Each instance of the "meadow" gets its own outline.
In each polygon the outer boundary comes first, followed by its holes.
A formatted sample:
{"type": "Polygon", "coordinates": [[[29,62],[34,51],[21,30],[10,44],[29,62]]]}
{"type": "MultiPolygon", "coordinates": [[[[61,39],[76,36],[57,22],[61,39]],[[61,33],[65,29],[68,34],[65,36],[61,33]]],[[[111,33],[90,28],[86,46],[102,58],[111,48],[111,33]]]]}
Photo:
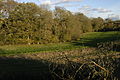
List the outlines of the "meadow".
{"type": "Polygon", "coordinates": [[[67,42],[63,43],[54,43],[44,44],[36,45],[38,44],[28,45],[8,45],[0,46],[0,55],[5,55],[18,54],[31,53],[35,53],[50,52],[57,52],[69,50],[80,49],[85,48],[89,48],[87,47],[92,48],[90,47],[95,48],[98,46],[98,43],[102,43],[114,41],[119,41],[120,39],[120,33],[118,32],[114,32],[114,31],[112,32],[91,32],[82,34],[80,40],[76,41],[67,42]]]}

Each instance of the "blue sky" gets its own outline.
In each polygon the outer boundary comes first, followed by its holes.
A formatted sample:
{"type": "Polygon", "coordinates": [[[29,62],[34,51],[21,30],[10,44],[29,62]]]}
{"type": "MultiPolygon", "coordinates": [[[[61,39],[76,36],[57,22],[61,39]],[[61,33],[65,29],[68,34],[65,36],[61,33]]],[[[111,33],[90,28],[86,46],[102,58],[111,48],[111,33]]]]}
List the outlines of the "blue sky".
{"type": "Polygon", "coordinates": [[[109,18],[107,17],[119,18],[120,16],[120,0],[18,0],[16,1],[23,2],[33,2],[39,5],[42,4],[46,5],[46,4],[50,5],[53,10],[54,6],[59,6],[64,7],[68,10],[72,11],[73,12],[81,12],[88,16],[89,17],[96,17],[109,18]]]}

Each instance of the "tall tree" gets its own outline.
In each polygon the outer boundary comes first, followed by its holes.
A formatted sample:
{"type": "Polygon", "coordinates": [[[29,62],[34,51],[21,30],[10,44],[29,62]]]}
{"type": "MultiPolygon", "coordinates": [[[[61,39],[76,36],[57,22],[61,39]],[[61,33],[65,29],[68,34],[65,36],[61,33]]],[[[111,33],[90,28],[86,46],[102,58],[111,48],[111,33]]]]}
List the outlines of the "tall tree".
{"type": "Polygon", "coordinates": [[[11,33],[14,33],[14,37],[19,41],[19,40],[23,40],[20,42],[24,41],[23,42],[25,41],[29,43],[27,44],[31,44],[33,42],[32,37],[34,32],[33,32],[35,28],[35,17],[37,13],[38,8],[39,7],[32,3],[19,3],[18,6],[16,6],[14,10],[10,12],[9,17],[9,23],[10,21],[9,26],[11,29],[11,33]]]}
{"type": "Polygon", "coordinates": [[[104,26],[104,20],[100,17],[96,18],[93,18],[92,21],[93,31],[97,31],[103,28],[104,26]]]}
{"type": "Polygon", "coordinates": [[[76,17],[80,20],[78,21],[82,23],[81,27],[82,25],[82,29],[84,33],[87,32],[91,32],[92,30],[91,20],[83,14],[81,13],[76,13],[76,17]]]}
{"type": "Polygon", "coordinates": [[[64,9],[65,8],[60,7],[56,7],[54,13],[55,17],[54,15],[54,20],[56,21],[57,25],[55,26],[57,26],[59,31],[57,31],[58,34],[57,35],[59,36],[59,40],[62,41],[70,41],[71,40],[71,36],[72,36],[71,30],[73,26],[71,22],[73,16],[71,12],[64,9]]]}

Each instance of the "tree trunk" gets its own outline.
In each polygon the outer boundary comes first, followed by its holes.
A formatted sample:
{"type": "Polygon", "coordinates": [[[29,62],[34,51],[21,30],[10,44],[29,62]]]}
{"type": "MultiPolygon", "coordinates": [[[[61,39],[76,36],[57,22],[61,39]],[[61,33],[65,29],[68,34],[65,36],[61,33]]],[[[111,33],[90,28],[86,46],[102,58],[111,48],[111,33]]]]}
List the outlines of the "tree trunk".
{"type": "Polygon", "coordinates": [[[29,34],[28,37],[28,45],[31,45],[30,38],[29,34]]]}

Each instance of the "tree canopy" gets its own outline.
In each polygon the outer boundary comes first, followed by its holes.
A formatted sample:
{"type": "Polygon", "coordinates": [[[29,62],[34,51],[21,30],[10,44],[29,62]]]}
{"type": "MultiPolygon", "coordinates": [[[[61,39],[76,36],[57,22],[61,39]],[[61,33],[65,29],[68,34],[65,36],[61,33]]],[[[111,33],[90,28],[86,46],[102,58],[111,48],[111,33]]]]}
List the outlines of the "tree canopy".
{"type": "Polygon", "coordinates": [[[12,0],[8,0],[4,1],[0,1],[0,43],[1,45],[6,44],[39,44],[48,43],[65,42],[74,40],[78,40],[80,37],[82,33],[90,32],[94,31],[98,31],[110,28],[110,29],[112,28],[116,29],[120,28],[120,27],[118,24],[120,21],[113,22],[109,21],[106,21],[99,17],[100,18],[92,18],[94,19],[89,18],[83,14],[81,13],[73,13],[69,11],[64,8],[60,7],[55,7],[55,10],[49,10],[49,8],[45,6],[39,6],[34,3],[18,3],[12,0]]]}

